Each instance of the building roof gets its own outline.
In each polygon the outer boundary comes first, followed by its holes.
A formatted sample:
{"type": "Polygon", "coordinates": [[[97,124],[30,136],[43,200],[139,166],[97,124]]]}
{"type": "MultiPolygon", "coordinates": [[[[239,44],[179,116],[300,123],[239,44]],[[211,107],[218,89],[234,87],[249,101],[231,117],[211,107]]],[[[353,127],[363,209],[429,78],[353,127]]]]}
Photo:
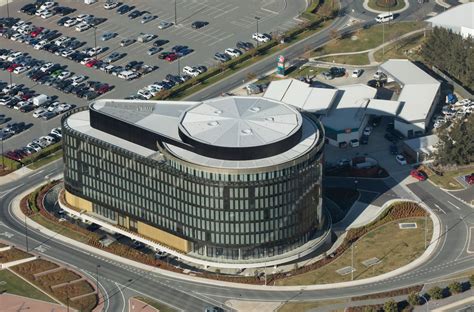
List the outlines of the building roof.
{"type": "Polygon", "coordinates": [[[433,24],[450,28],[451,27],[464,27],[470,29],[474,29],[474,2],[470,2],[455,6],[427,20],[429,22],[433,23],[433,24]]]}
{"type": "Polygon", "coordinates": [[[231,147],[254,147],[266,145],[280,141],[295,133],[301,127],[302,121],[301,114],[293,108],[280,102],[260,97],[223,97],[205,101],[186,110],[182,115],[179,126],[183,133],[195,140],[212,146],[231,147]]]}
{"type": "Polygon", "coordinates": [[[337,93],[337,89],[325,88],[316,88],[312,87],[308,84],[295,79],[284,79],[286,80],[273,81],[271,82],[263,96],[263,97],[283,102],[283,103],[288,104],[303,110],[314,113],[325,113],[331,106],[337,93]]]}
{"type": "Polygon", "coordinates": [[[225,160],[204,156],[193,152],[170,144],[164,143],[165,148],[176,157],[198,165],[223,169],[251,169],[279,165],[293,160],[308,152],[318,143],[320,132],[319,132],[316,124],[306,116],[302,116],[302,135],[298,143],[289,149],[281,153],[268,157],[258,159],[246,160],[225,160]]]}
{"type": "Polygon", "coordinates": [[[421,152],[426,154],[430,154],[437,150],[436,145],[438,144],[439,140],[438,136],[436,135],[429,135],[427,136],[419,137],[407,140],[404,141],[404,144],[410,147],[413,151],[417,152],[421,152]]]}
{"type": "Polygon", "coordinates": [[[380,67],[385,73],[392,77],[402,85],[402,89],[397,101],[402,102],[402,106],[398,116],[408,122],[425,121],[431,107],[440,87],[440,82],[435,79],[410,61],[405,59],[391,59],[382,64],[380,67]]]}
{"type": "Polygon", "coordinates": [[[325,127],[328,127],[334,130],[355,129],[359,128],[363,120],[366,113],[365,112],[370,100],[374,98],[377,92],[376,89],[363,84],[354,84],[345,86],[339,87],[339,91],[335,101],[334,107],[326,116],[322,116],[321,120],[325,127]]]}
{"type": "Polygon", "coordinates": [[[396,116],[401,108],[401,104],[400,101],[396,101],[379,99],[370,99],[370,100],[367,106],[367,110],[366,113],[368,114],[377,115],[396,116]]]}

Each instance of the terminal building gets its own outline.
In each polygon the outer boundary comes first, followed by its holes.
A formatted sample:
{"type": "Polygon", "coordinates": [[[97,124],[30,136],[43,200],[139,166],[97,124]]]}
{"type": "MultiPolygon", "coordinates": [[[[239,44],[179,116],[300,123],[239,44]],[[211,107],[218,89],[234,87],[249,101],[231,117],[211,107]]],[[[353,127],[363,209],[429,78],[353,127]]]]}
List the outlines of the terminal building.
{"type": "Polygon", "coordinates": [[[299,257],[308,246],[326,236],[327,224],[321,197],[322,156],[324,141],[324,130],[316,117],[283,102],[261,97],[224,97],[199,102],[184,102],[109,100],[98,100],[90,104],[88,109],[81,108],[67,113],[62,120],[64,160],[64,191],[60,198],[61,206],[70,211],[79,211],[82,216],[149,239],[168,251],[176,252],[188,259],[196,259],[196,263],[236,263],[267,262],[291,256],[299,257]]]}

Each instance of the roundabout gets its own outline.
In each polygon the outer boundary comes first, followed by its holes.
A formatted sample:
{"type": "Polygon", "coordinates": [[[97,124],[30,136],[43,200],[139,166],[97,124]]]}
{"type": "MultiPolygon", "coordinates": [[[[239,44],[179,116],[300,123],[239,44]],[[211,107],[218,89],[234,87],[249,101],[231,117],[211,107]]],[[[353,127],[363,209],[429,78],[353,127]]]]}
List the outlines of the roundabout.
{"type": "Polygon", "coordinates": [[[375,13],[385,13],[389,12],[394,14],[403,12],[409,8],[410,4],[408,0],[364,0],[363,6],[365,10],[375,13]]]}

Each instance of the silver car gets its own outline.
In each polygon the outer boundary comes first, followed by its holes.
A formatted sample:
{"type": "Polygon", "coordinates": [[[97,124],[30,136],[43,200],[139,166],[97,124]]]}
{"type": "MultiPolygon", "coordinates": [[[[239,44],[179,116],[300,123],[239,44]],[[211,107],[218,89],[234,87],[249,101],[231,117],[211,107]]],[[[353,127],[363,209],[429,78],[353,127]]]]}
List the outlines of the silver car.
{"type": "Polygon", "coordinates": [[[166,29],[172,26],[173,24],[173,23],[165,21],[164,21],[160,22],[160,23],[158,27],[160,29],[166,29]]]}
{"type": "Polygon", "coordinates": [[[103,34],[101,38],[102,41],[106,41],[111,39],[115,37],[117,34],[113,32],[107,32],[103,34]]]}

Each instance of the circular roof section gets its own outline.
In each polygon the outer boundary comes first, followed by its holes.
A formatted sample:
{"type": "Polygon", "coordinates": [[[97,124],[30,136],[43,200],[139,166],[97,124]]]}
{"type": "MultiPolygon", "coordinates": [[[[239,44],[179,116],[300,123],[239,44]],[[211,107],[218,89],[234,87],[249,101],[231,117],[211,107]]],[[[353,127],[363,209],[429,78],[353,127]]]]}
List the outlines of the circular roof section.
{"type": "Polygon", "coordinates": [[[192,140],[206,145],[225,148],[250,148],[273,144],[285,140],[301,129],[302,118],[299,112],[285,104],[264,98],[250,97],[223,97],[203,102],[185,111],[181,117],[179,128],[182,134],[192,140]]]}

